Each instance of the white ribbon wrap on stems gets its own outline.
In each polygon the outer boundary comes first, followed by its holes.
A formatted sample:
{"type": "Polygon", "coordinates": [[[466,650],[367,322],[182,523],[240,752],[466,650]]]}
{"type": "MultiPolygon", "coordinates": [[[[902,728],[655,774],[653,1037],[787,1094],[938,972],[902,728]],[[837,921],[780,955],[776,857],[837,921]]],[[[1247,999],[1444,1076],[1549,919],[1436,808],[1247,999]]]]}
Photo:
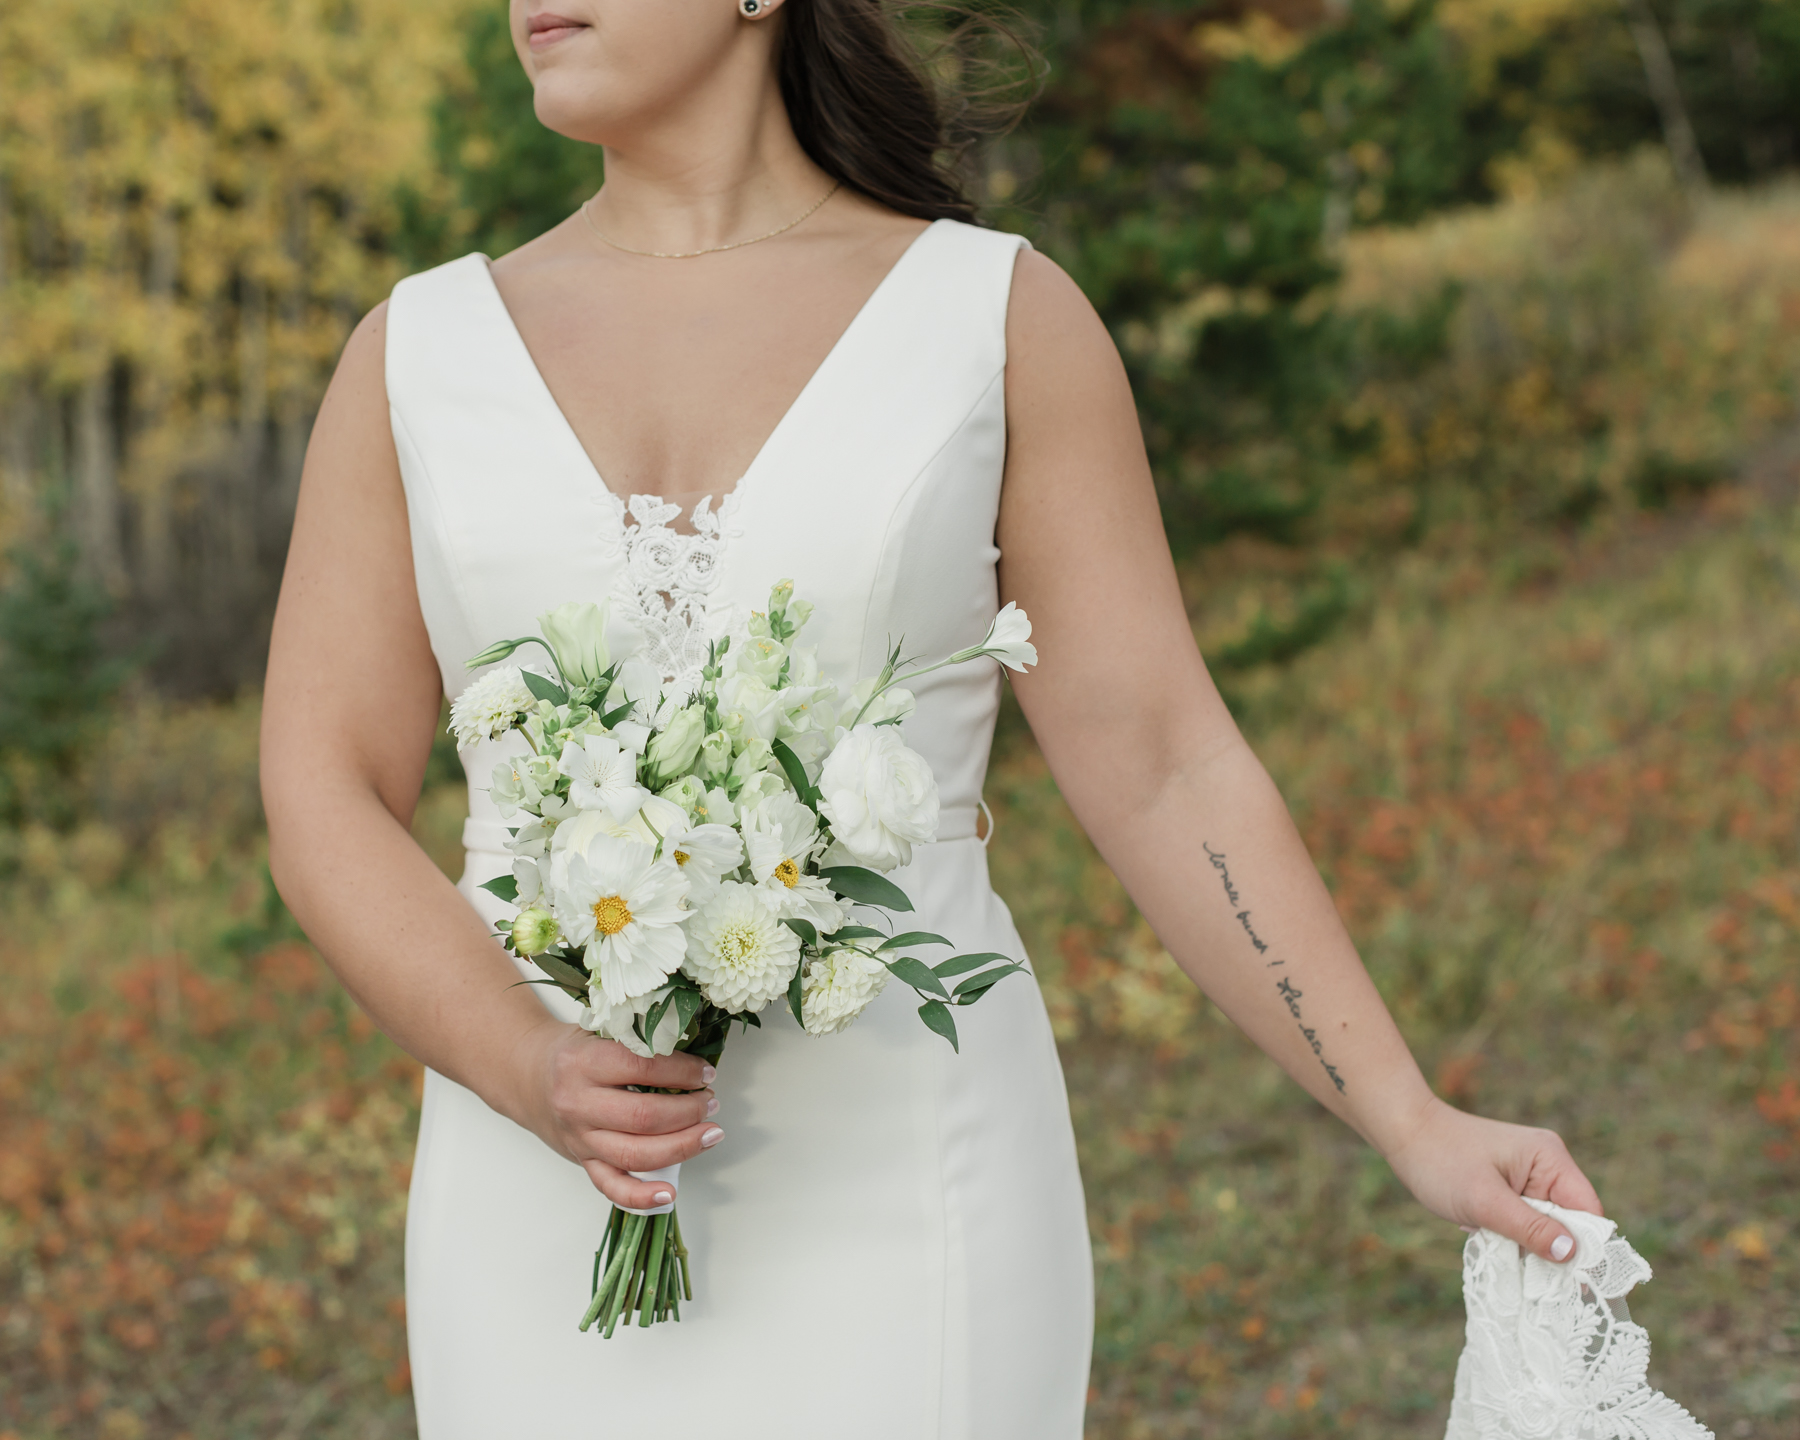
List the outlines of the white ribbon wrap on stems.
{"type": "MultiPolygon", "coordinates": [[[[672,1192],[676,1191],[681,1165],[681,1161],[669,1166],[647,1172],[629,1172],[633,1178],[647,1182],[668,1181],[672,1192]]],[[[617,1207],[629,1214],[652,1216],[669,1213],[674,1210],[676,1204],[672,1201],[666,1204],[646,1209],[635,1209],[631,1207],[617,1207]]]]}
{"type": "Polygon", "coordinates": [[[1622,1297],[1635,1285],[1651,1278],[1651,1268],[1616,1231],[1613,1220],[1528,1198],[1525,1202],[1562,1223],[1576,1240],[1575,1254],[1561,1265],[1522,1251],[1516,1243],[1486,1229],[1472,1233],[1464,1249],[1464,1292],[1467,1315],[1466,1345],[1458,1365],[1446,1440],[1707,1440],[1713,1433],[1646,1381],[1650,1344],[1647,1332],[1630,1320],[1622,1297]]]}

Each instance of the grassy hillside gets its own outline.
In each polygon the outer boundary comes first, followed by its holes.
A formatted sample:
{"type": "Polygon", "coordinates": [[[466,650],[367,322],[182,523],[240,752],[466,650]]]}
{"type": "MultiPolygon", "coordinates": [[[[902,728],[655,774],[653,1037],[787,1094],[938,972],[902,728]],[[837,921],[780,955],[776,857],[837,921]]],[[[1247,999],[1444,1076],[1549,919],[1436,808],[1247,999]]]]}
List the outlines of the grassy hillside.
{"type": "MultiPolygon", "coordinates": [[[[1322,566],[1343,567],[1335,633],[1283,665],[1223,666],[1246,727],[1285,791],[1375,976],[1438,1088],[1457,1103],[1560,1128],[1658,1277],[1632,1304],[1655,1338],[1653,1378],[1725,1436],[1790,1437],[1800,1410],[1800,879],[1800,433],[1791,431],[1800,325],[1787,191],[1737,198],[1656,229],[1660,190],[1626,176],[1599,190],[1357,241],[1345,313],[1442,316],[1413,363],[1366,371],[1368,404],[1400,418],[1344,474],[1300,545],[1239,538],[1189,566],[1183,580],[1204,642],[1290,621],[1322,566]],[[1606,502],[1531,510],[1588,479],[1606,502]],[[1626,316],[1625,341],[1590,322],[1626,316]]],[[[341,994],[268,891],[254,778],[256,701],[220,706],[127,705],[65,790],[80,823],[0,830],[0,1307],[0,1440],[409,1436],[399,1248],[419,1074],[341,994]]],[[[1457,1232],[1413,1207],[1378,1161],[1293,1087],[1184,982],[1072,822],[1026,733],[1005,727],[987,792],[998,816],[994,871],[1036,958],[1070,1078],[1099,1270],[1100,1321],[1089,1434],[1097,1438],[1441,1435],[1460,1334],[1457,1232]]],[[[459,859],[460,794],[440,773],[420,807],[419,837],[447,869],[459,859]]]]}

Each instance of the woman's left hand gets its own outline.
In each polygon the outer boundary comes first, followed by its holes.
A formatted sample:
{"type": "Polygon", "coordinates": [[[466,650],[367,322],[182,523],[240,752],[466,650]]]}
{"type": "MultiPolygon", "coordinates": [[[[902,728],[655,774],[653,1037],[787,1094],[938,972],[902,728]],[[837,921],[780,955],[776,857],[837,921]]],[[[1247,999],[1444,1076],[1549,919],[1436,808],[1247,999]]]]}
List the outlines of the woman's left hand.
{"type": "Polygon", "coordinates": [[[1555,1132],[1482,1118],[1435,1100],[1412,1136],[1386,1157],[1397,1175],[1421,1203],[1435,1214],[1464,1226],[1485,1228],[1506,1236],[1536,1255],[1557,1262],[1568,1260],[1575,1246],[1565,1227],[1522,1202],[1521,1195],[1546,1200],[1566,1208],[1603,1214],[1598,1195],[1555,1132]]]}

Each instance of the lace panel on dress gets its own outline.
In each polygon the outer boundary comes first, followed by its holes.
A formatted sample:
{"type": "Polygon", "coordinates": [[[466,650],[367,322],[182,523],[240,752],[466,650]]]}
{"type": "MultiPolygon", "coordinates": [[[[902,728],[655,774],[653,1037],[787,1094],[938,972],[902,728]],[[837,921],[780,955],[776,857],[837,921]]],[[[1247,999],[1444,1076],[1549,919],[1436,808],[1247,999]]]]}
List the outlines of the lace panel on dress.
{"type": "Polygon", "coordinates": [[[723,553],[728,540],[740,532],[731,527],[739,496],[734,490],[714,512],[710,495],[701,499],[689,517],[693,533],[676,530],[671,523],[681,518],[681,506],[652,495],[632,495],[628,501],[608,492],[617,525],[619,563],[613,587],[613,603],[643,632],[643,657],[657,673],[671,696],[685,696],[698,687],[711,642],[722,626],[711,618],[711,597],[718,586],[723,553]]]}

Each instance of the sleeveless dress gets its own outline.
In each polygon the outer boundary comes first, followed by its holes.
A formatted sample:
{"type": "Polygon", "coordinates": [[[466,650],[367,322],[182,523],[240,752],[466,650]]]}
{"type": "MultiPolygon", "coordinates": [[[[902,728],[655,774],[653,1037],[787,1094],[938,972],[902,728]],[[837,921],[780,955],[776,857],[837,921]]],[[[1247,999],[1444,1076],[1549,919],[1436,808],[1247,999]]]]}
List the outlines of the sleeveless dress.
{"type": "MultiPolygon", "coordinates": [[[[602,1338],[577,1331],[609,1205],[580,1170],[457,1084],[428,1071],[407,1223],[405,1291],[413,1382],[421,1440],[565,1440],[652,1435],[740,1440],[1079,1440],[1092,1333],[1092,1272],[1084,1207],[1061,1068],[1035,979],[1019,974],[958,1015],[960,1055],[922,1025],[910,990],[892,984],[849,1031],[815,1040],[778,1005],[729,1041],[716,1083],[725,1140],[683,1167],[678,1201],[696,1292],[679,1321],[602,1338]]],[[[917,236],[822,363],[731,494],[679,532],[673,506],[609,492],[543,382],[479,254],[402,281],[389,304],[386,374],[422,611],[449,696],[467,685],[464,659],[495,639],[534,632],[536,616],[566,600],[614,597],[672,654],[721,615],[764,607],[771,584],[786,578],[819,609],[805,632],[827,675],[845,686],[879,669],[892,636],[912,654],[936,658],[979,640],[997,608],[995,525],[1005,451],[1004,325],[1018,238],[941,220],[917,236]]],[[[976,818],[1000,692],[998,667],[978,662],[926,677],[903,737],[930,762],[942,788],[941,836],[892,877],[915,902],[917,927],[947,935],[962,949],[1025,954],[1012,920],[990,885],[976,818]]],[[[462,893],[489,922],[512,911],[476,886],[509,868],[502,820],[486,792],[504,740],[465,754],[470,790],[462,893]]],[[[557,991],[533,990],[566,1019],[577,1009],[557,991]]]]}

